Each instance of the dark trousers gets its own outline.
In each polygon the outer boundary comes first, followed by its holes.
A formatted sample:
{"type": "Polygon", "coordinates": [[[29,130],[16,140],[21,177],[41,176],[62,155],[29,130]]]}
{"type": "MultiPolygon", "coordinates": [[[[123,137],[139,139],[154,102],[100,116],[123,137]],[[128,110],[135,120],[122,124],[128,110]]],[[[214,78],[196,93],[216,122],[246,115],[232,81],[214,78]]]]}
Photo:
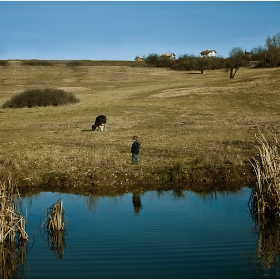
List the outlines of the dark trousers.
{"type": "Polygon", "coordinates": [[[132,154],[132,163],[133,165],[137,165],[138,163],[138,154],[132,154]]]}

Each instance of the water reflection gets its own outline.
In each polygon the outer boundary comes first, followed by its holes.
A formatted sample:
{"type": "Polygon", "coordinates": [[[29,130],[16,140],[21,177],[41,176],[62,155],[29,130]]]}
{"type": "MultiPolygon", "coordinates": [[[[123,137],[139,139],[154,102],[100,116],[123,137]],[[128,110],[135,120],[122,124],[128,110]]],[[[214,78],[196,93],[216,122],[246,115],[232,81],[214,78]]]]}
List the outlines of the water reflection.
{"type": "Polygon", "coordinates": [[[135,193],[132,194],[132,199],[134,210],[134,214],[137,215],[138,215],[140,211],[142,208],[142,206],[140,194],[135,192],[135,193]]]}
{"type": "Polygon", "coordinates": [[[64,257],[64,254],[67,243],[66,240],[66,232],[64,231],[53,231],[49,232],[45,232],[45,233],[42,237],[44,241],[48,246],[48,248],[52,251],[61,259],[65,258],[64,257]]]}
{"type": "Polygon", "coordinates": [[[279,261],[280,251],[280,221],[278,217],[268,217],[264,215],[256,215],[255,220],[259,230],[258,237],[258,242],[257,251],[259,258],[261,258],[264,270],[267,270],[273,268],[275,264],[279,261]]]}
{"type": "Polygon", "coordinates": [[[64,259],[64,253],[66,246],[66,231],[69,226],[68,223],[68,219],[66,216],[66,210],[64,206],[61,198],[50,207],[46,209],[41,217],[40,227],[45,231],[42,235],[43,240],[47,243],[49,249],[53,251],[60,259],[64,259]]]}
{"type": "MultiPolygon", "coordinates": [[[[178,278],[253,278],[276,277],[280,269],[279,257],[280,251],[280,227],[278,221],[257,220],[257,233],[254,228],[255,224],[247,210],[246,204],[250,195],[250,189],[245,189],[237,192],[203,192],[197,193],[185,190],[141,192],[135,192],[113,197],[91,196],[83,196],[53,193],[46,193],[33,200],[30,209],[30,223],[38,223],[40,213],[60,195],[65,203],[71,228],[67,233],[53,231],[54,235],[45,233],[37,237],[35,246],[27,257],[29,278],[119,278],[126,279],[143,278],[178,278]]],[[[11,273],[7,276],[13,277],[11,273]]]]}
{"type": "Polygon", "coordinates": [[[16,278],[23,278],[24,274],[24,267],[27,251],[27,246],[28,242],[26,241],[22,241],[20,242],[8,242],[0,243],[0,273],[1,279],[16,278]]]}

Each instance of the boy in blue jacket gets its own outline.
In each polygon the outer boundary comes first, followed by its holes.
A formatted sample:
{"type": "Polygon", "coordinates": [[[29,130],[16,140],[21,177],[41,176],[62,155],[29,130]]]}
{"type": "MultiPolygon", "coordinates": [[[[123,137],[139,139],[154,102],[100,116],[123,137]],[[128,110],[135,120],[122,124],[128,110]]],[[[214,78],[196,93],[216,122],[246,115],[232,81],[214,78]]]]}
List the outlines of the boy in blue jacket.
{"type": "Polygon", "coordinates": [[[132,139],[133,143],[131,148],[132,158],[132,163],[133,165],[137,165],[138,163],[138,156],[140,151],[140,147],[141,143],[139,141],[137,136],[133,136],[132,139]]]}

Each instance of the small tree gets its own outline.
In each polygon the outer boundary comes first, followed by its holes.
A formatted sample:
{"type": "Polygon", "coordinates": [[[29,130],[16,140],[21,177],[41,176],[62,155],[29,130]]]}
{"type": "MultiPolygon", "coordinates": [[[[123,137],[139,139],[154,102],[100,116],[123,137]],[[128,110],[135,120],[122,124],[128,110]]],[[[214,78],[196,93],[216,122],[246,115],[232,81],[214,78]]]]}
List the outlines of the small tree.
{"type": "Polygon", "coordinates": [[[249,58],[244,52],[241,48],[235,47],[229,53],[229,57],[225,59],[225,66],[230,72],[230,79],[232,79],[236,76],[235,75],[240,68],[240,67],[244,67],[249,65],[249,58]]]}
{"type": "Polygon", "coordinates": [[[268,37],[266,40],[267,54],[267,58],[266,58],[272,67],[280,65],[280,31],[273,36],[272,37],[268,36],[268,37]]]}
{"type": "Polygon", "coordinates": [[[200,57],[202,58],[197,58],[195,62],[196,62],[196,66],[195,67],[197,71],[198,69],[201,73],[202,75],[205,69],[206,71],[208,68],[209,63],[208,58],[204,57],[200,57]]]}
{"type": "Polygon", "coordinates": [[[160,61],[160,56],[157,54],[153,53],[151,54],[150,54],[146,57],[144,58],[147,64],[153,67],[158,67],[158,65],[160,61]]]}
{"type": "Polygon", "coordinates": [[[184,54],[186,55],[180,56],[179,56],[177,60],[170,66],[171,69],[183,71],[190,71],[195,69],[195,60],[196,58],[192,55],[184,54]]]}

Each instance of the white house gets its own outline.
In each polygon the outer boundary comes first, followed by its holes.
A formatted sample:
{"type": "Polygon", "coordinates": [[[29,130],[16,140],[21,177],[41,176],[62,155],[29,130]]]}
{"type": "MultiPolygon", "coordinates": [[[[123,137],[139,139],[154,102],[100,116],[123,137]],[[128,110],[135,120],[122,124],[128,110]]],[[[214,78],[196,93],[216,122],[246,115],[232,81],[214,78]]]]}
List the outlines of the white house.
{"type": "Polygon", "coordinates": [[[173,53],[164,53],[166,54],[162,54],[161,57],[162,58],[166,57],[167,58],[171,58],[169,59],[175,60],[175,54],[173,53]]]}
{"type": "Polygon", "coordinates": [[[216,57],[216,53],[218,53],[214,50],[206,50],[201,52],[200,53],[201,57],[216,57]]]}

